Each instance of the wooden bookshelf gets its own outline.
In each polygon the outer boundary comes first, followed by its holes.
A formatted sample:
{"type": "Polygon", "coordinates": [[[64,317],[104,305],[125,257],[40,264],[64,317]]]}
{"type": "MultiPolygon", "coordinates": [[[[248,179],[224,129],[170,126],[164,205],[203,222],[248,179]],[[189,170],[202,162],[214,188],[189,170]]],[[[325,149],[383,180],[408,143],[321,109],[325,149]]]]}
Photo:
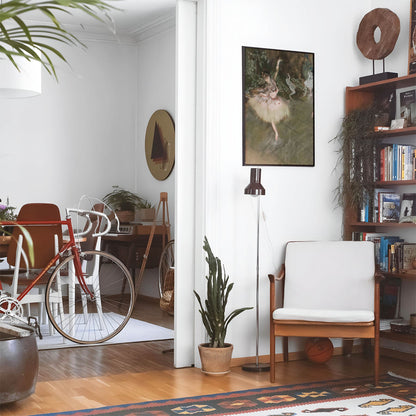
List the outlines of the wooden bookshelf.
{"type": "MultiPolygon", "coordinates": [[[[358,109],[364,109],[370,107],[381,93],[387,93],[394,92],[398,89],[409,87],[416,87],[416,74],[410,75],[363,85],[346,88],[345,103],[345,110],[347,114],[352,111],[358,109]]],[[[400,236],[402,232],[411,230],[413,236],[413,230],[416,230],[416,224],[411,223],[385,222],[381,223],[371,222],[359,222],[359,211],[358,207],[351,206],[347,201],[347,207],[344,211],[344,240],[351,240],[354,232],[381,232],[386,233],[387,229],[391,229],[394,234],[400,236]]],[[[405,137],[404,144],[411,144],[416,146],[416,126],[392,130],[386,130],[375,132],[376,139],[380,140],[380,144],[387,143],[391,140],[398,143],[405,137]]],[[[416,192],[416,180],[399,180],[395,181],[376,181],[374,185],[378,188],[391,188],[394,192],[401,193],[409,193],[416,192]]],[[[416,334],[404,334],[387,331],[381,331],[381,337],[412,344],[416,344],[416,334]]],[[[403,280],[416,281],[416,273],[410,272],[399,273],[383,273],[387,279],[397,278],[403,280]]],[[[416,231],[414,237],[409,242],[416,242],[416,231]]]]}

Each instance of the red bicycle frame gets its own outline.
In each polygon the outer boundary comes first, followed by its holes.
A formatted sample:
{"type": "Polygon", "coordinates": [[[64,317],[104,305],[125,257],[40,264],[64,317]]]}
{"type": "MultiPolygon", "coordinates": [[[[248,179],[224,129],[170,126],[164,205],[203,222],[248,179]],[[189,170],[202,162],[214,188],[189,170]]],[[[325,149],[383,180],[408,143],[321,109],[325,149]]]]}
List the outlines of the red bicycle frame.
{"type": "Polygon", "coordinates": [[[67,216],[66,220],[56,221],[1,221],[0,226],[26,226],[55,225],[62,225],[67,226],[69,235],[69,241],[63,245],[59,251],[25,289],[23,292],[18,295],[17,300],[19,301],[25,297],[26,295],[37,283],[53,266],[61,257],[66,251],[71,250],[74,257],[74,266],[76,275],[79,283],[83,291],[92,298],[94,297],[88,287],[85,281],[79,254],[80,251],[76,242],[73,230],[71,217],[67,216]]]}

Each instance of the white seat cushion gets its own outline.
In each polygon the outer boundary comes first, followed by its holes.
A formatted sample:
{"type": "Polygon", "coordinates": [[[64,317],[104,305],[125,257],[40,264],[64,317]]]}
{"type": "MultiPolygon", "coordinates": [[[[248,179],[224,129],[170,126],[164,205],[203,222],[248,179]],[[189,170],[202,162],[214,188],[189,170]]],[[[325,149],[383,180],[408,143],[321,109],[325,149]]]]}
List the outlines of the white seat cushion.
{"type": "Polygon", "coordinates": [[[309,309],[287,308],[278,308],[273,313],[273,319],[278,320],[297,320],[306,321],[329,322],[351,323],[360,322],[370,322],[374,321],[374,315],[373,311],[365,310],[340,310],[318,309],[309,309]]]}

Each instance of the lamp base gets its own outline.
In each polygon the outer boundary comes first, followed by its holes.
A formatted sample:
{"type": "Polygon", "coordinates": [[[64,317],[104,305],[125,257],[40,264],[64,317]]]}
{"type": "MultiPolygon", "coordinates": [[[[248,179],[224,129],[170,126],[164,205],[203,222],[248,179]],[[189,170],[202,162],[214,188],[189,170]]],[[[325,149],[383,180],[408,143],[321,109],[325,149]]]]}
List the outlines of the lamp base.
{"type": "Polygon", "coordinates": [[[243,364],[242,368],[244,371],[255,372],[263,372],[271,370],[269,364],[265,363],[249,363],[244,365],[243,364]]]}

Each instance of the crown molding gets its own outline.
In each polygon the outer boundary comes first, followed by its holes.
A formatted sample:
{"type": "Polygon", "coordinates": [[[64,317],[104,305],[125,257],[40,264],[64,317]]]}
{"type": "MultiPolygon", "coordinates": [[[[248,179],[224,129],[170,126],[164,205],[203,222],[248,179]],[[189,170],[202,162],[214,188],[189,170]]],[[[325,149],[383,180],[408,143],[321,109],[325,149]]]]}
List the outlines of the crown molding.
{"type": "Polygon", "coordinates": [[[128,33],[129,37],[137,42],[141,42],[149,39],[164,33],[176,27],[176,13],[175,9],[169,12],[169,13],[159,17],[145,25],[139,27],[129,31],[128,33]]]}

